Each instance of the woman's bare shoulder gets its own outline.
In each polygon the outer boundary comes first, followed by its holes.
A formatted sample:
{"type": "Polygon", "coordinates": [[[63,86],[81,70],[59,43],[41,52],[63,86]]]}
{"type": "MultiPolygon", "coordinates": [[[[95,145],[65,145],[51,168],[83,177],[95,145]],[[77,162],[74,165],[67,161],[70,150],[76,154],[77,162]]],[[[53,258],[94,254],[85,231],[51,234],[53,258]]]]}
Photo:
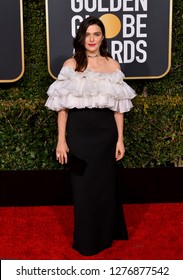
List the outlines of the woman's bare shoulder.
{"type": "Polygon", "coordinates": [[[112,68],[114,71],[118,69],[121,70],[121,69],[120,65],[118,61],[114,59],[109,57],[108,60],[110,68],[112,68]]]}
{"type": "Polygon", "coordinates": [[[74,57],[72,57],[68,59],[63,63],[63,67],[66,66],[68,66],[74,69],[76,68],[76,59],[75,61],[74,57]]]}

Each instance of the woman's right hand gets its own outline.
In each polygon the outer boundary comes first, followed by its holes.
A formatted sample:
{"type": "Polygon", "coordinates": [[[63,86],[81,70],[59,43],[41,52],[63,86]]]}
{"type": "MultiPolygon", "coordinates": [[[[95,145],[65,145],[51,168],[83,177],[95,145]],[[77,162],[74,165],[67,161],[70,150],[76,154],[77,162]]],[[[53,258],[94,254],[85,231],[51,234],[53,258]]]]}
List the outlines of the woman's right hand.
{"type": "Polygon", "coordinates": [[[68,162],[68,158],[67,154],[69,151],[68,145],[67,145],[66,141],[58,141],[56,149],[56,158],[59,162],[59,163],[63,164],[68,162]]]}

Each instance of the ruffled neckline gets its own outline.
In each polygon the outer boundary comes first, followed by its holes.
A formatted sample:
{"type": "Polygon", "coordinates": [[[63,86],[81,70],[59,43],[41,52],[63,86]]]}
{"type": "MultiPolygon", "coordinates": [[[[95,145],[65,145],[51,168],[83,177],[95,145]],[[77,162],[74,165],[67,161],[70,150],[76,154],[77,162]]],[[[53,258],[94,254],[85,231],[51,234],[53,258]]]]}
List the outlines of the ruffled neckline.
{"type": "Polygon", "coordinates": [[[69,72],[73,78],[75,77],[79,77],[81,78],[86,76],[84,75],[90,76],[94,78],[101,78],[109,80],[120,81],[124,79],[125,77],[124,73],[119,69],[114,70],[116,71],[108,72],[104,72],[96,71],[90,68],[86,68],[83,72],[79,72],[75,71],[75,69],[70,66],[63,66],[61,70],[60,74],[65,73],[67,73],[69,76],[69,72]]]}

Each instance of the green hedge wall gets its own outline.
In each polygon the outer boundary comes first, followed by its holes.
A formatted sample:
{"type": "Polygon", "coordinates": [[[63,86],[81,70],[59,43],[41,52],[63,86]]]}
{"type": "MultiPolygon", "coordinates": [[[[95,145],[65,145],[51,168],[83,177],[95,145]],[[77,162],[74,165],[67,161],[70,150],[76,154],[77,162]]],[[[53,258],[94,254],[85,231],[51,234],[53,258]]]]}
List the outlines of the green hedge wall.
{"type": "MultiPolygon", "coordinates": [[[[55,149],[57,138],[57,114],[47,109],[44,105],[47,98],[46,91],[53,80],[48,73],[47,66],[46,33],[45,10],[45,1],[41,0],[35,0],[29,1],[24,0],[25,71],[24,76],[18,81],[14,83],[5,84],[0,84],[0,170],[29,170],[52,169],[59,169],[62,167],[55,161],[55,149]]],[[[180,22],[183,15],[183,4],[182,0],[174,0],[173,7],[173,25],[172,64],[170,72],[163,78],[156,80],[129,80],[128,82],[136,91],[138,95],[134,100],[134,106],[133,110],[125,115],[125,138],[126,154],[123,160],[119,164],[126,168],[151,167],[174,166],[183,166],[183,86],[182,82],[183,72],[183,64],[182,60],[183,50],[183,28],[180,22]]]]}

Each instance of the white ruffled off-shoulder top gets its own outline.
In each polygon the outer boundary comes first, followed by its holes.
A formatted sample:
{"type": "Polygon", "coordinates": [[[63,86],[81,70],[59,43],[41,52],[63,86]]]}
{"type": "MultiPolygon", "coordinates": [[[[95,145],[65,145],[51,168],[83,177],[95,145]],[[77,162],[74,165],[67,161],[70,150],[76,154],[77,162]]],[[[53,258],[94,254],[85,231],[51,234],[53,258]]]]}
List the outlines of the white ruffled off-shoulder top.
{"type": "Polygon", "coordinates": [[[96,72],[92,70],[87,68],[84,72],[76,72],[72,67],[68,66],[63,66],[58,76],[58,79],[51,84],[47,92],[48,96],[45,106],[52,110],[57,111],[62,109],[83,108],[108,108],[114,111],[117,111],[122,113],[130,111],[133,106],[131,100],[136,96],[135,92],[124,80],[124,75],[121,70],[117,70],[111,73],[96,72]]]}

